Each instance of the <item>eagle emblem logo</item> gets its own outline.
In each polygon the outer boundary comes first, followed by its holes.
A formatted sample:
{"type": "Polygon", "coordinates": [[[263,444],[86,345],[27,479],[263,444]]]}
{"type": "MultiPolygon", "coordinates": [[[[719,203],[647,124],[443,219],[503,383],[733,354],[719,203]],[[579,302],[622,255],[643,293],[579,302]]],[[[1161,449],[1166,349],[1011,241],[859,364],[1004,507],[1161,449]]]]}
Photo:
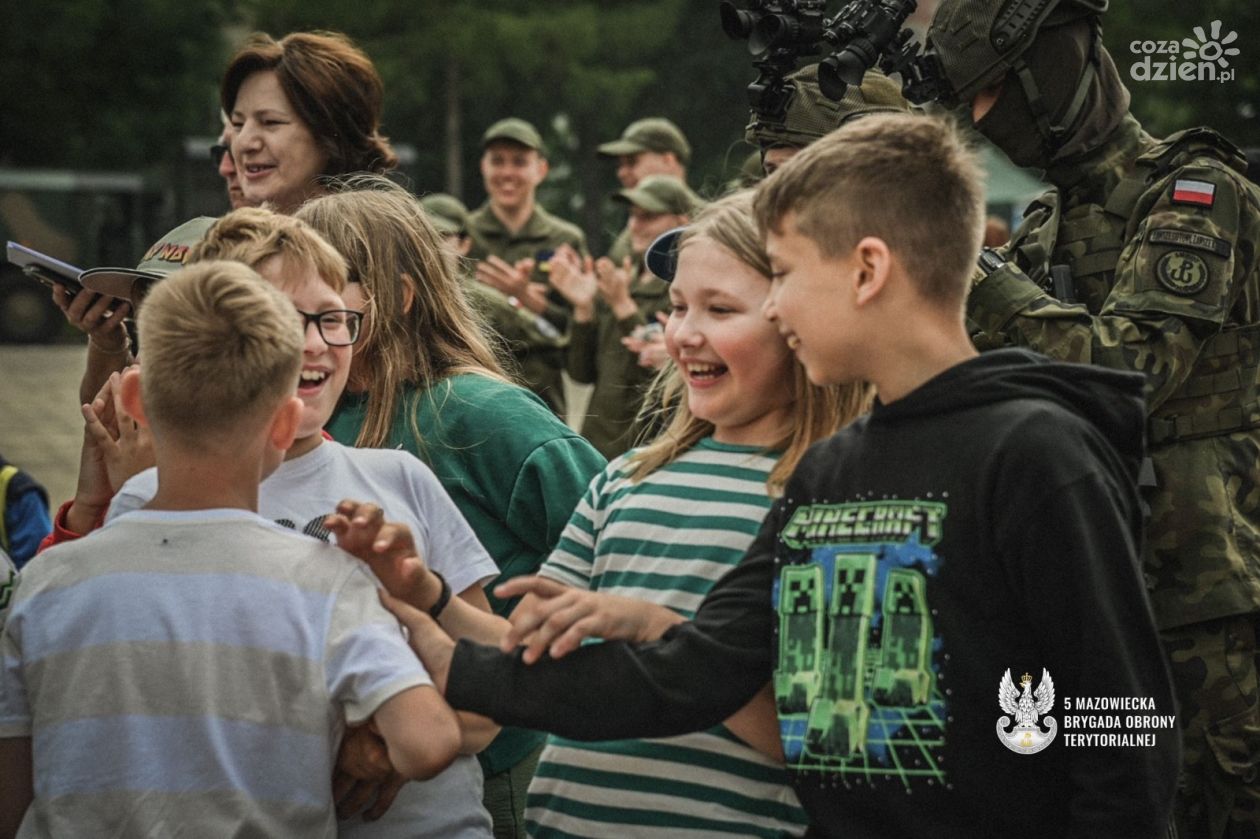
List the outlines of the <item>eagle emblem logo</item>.
{"type": "Polygon", "coordinates": [[[1023,754],[1034,754],[1046,748],[1053,740],[1057,732],[1057,723],[1055,719],[1046,715],[1052,709],[1054,701],[1054,686],[1048,671],[1043,668],[1041,679],[1034,692],[1032,688],[1032,677],[1027,672],[1021,677],[1019,690],[1015,687],[1009,667],[999,682],[998,699],[999,705],[1004,714],[997,722],[996,730],[999,740],[1012,751],[1023,754]],[[1042,730],[1042,723],[1049,731],[1042,730]]]}

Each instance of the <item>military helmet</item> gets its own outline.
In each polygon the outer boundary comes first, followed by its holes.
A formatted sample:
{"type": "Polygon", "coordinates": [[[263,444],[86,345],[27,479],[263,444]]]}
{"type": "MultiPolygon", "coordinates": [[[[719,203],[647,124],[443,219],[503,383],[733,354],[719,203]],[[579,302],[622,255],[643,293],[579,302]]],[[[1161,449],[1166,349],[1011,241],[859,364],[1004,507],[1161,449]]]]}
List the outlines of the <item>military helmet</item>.
{"type": "Polygon", "coordinates": [[[927,36],[927,50],[936,55],[953,91],[953,104],[968,105],[980,91],[995,84],[1012,70],[1020,71],[1021,58],[1043,26],[1056,26],[1086,17],[1102,15],[1108,7],[1108,0],[942,0],[933,17],[927,36]]]}
{"type": "Polygon", "coordinates": [[[860,87],[850,86],[840,101],[834,101],[823,94],[819,89],[817,64],[811,64],[785,77],[791,88],[790,100],[782,119],[776,120],[754,111],[750,124],[746,127],[745,140],[764,149],[782,145],[804,147],[833,131],[852,118],[869,113],[910,110],[910,106],[901,93],[899,86],[877,70],[867,70],[860,87]]]}

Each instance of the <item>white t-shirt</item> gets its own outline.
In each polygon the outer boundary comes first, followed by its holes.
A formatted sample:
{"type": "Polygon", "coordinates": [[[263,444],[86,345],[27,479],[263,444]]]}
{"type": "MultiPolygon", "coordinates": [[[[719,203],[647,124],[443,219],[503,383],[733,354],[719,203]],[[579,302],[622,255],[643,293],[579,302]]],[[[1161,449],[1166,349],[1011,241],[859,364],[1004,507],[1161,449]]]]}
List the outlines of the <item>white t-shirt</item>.
{"type": "MultiPolygon", "coordinates": [[[[456,595],[474,584],[483,584],[498,575],[498,569],[429,467],[409,453],[395,450],[350,448],[327,439],[310,452],[281,464],[259,487],[259,515],[325,541],[332,541],[322,522],[343,499],[372,502],[383,508],[387,520],[402,522],[410,528],[420,554],[429,567],[441,573],[456,595]]],[[[148,504],[157,491],[157,472],[153,467],[127,480],[112,501],[105,521],[148,504]]]]}
{"type": "MultiPolygon", "coordinates": [[[[311,452],[285,462],[259,486],[259,515],[320,539],[331,539],[321,522],[344,499],[372,502],[383,508],[386,520],[405,523],[411,530],[422,559],[447,580],[454,594],[497,577],[498,569],[429,467],[409,453],[396,450],[351,448],[326,439],[311,452]]],[[[407,783],[386,815],[371,824],[356,818],[339,824],[339,835],[377,839],[436,836],[458,839],[485,839],[492,835],[490,818],[482,803],[484,779],[479,763],[474,756],[461,756],[448,768],[430,781],[407,783]]],[[[157,469],[149,469],[128,480],[113,498],[106,521],[147,504],[157,491],[157,469]]]]}

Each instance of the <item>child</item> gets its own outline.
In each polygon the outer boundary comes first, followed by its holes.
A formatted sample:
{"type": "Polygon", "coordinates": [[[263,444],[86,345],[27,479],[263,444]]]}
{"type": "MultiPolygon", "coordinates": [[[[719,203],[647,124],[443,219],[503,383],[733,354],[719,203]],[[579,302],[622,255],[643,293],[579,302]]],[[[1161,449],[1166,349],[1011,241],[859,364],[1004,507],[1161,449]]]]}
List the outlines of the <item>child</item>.
{"type": "MultiPolygon", "coordinates": [[[[632,598],[672,609],[674,622],[690,617],[710,586],[742,557],[775,495],[807,447],[852,419],[862,407],[862,388],[812,387],[760,310],[770,287],[768,262],[751,213],[751,192],[725,198],[702,213],[679,237],[679,266],[668,291],[672,312],[664,335],[672,359],[671,390],[682,393],[670,424],[658,440],[613,461],[593,483],[539,575],[576,588],[632,598]]],[[[532,837],[560,836],[571,833],[673,837],[688,828],[727,834],[774,836],[802,834],[806,820],[780,766],[732,734],[738,720],[703,732],[665,740],[624,740],[590,744],[550,737],[529,793],[527,816],[532,837]]]]}
{"type": "Polygon", "coordinates": [[[665,175],[651,175],[642,179],[635,188],[621,190],[614,197],[630,205],[628,227],[631,252],[619,267],[607,256],[594,263],[588,258],[584,260],[569,248],[558,251],[551,263],[550,282],[574,307],[565,364],[573,381],[594,386],[581,432],[604,455],[611,458],[624,453],[634,444],[634,423],[655,370],[639,364],[637,354],[626,348],[626,340],[650,323],[660,327],[655,316],[668,308],[668,292],[665,283],[642,267],[642,258],[650,243],[663,233],[686,224],[703,202],[681,180],[665,175]]]}
{"type": "Polygon", "coordinates": [[[25,568],[1,639],[0,723],[7,810],[0,814],[0,831],[16,826],[22,792],[32,801],[22,829],[27,835],[334,835],[336,826],[328,780],[342,725],[375,718],[397,767],[413,778],[430,777],[455,757],[459,744],[458,724],[378,602],[374,577],[342,551],[279,528],[256,514],[259,479],[273,470],[294,440],[304,406],[293,394],[302,364],[302,329],[289,301],[240,264],[213,262],[178,272],[154,289],[139,317],[146,363],[123,376],[123,397],[130,413],[153,430],[159,486],[148,507],[113,522],[92,538],[49,549],[25,568]]]}
{"type": "Polygon", "coordinates": [[[659,644],[590,644],[561,660],[532,664],[463,641],[453,651],[401,605],[452,705],[582,738],[668,735],[712,725],[739,707],[772,676],[788,770],[815,832],[829,836],[1156,836],[1164,833],[1179,760],[1176,733],[1156,730],[1142,745],[1114,748],[1089,745],[1041,717],[1079,697],[1115,697],[1151,708],[1146,714],[1173,715],[1170,686],[1137,565],[1141,517],[1135,482],[1142,442],[1141,378],[1046,360],[1018,349],[977,356],[964,328],[963,307],[983,222],[983,191],[978,164],[947,123],[929,117],[872,114],[803,149],[757,189],[756,209],[775,274],[766,310],[815,383],[870,380],[880,396],[874,412],[808,452],[742,562],[710,591],[692,622],[670,630],[659,644]],[[1007,673],[1030,673],[1022,700],[1007,673]]]}
{"type": "MultiPolygon", "coordinates": [[[[405,452],[351,448],[324,438],[322,431],[341,394],[351,370],[351,346],[359,337],[360,313],[348,308],[337,291],[345,286],[346,264],[339,254],[304,222],[261,209],[241,209],[220,218],[189,256],[190,264],[206,258],[239,260],[257,269],[264,278],[282,290],[307,320],[301,379],[297,392],[304,406],[297,438],[284,463],[260,486],[259,509],[263,516],[318,538],[328,538],[323,522],[343,497],[370,499],[393,519],[409,525],[426,560],[439,569],[451,591],[481,608],[488,608],[480,585],[497,572],[493,562],[429,468],[405,452]]],[[[492,728],[465,725],[464,754],[439,776],[423,784],[406,784],[385,819],[366,824],[360,819],[342,822],[341,835],[408,836],[419,830],[442,836],[486,838],[489,833],[489,818],[481,804],[482,781],[475,755],[496,732],[492,728]]],[[[154,492],[154,473],[150,469],[127,482],[111,502],[109,519],[143,504],[154,492]]],[[[366,729],[352,735],[366,737],[366,729]]]]}
{"type": "MultiPolygon", "coordinates": [[[[297,213],[345,255],[353,273],[345,295],[350,306],[368,311],[363,342],[355,354],[346,395],[327,428],[335,439],[361,446],[403,448],[430,465],[499,568],[499,581],[533,573],[553,548],[590,480],[606,463],[591,445],[557,419],[537,397],[507,381],[445,259],[439,237],[416,198],[384,178],[364,176],[348,182],[345,190],[308,203],[297,213]]],[[[486,776],[486,799],[499,833],[520,834],[525,791],[544,738],[537,731],[507,730],[479,756],[486,776]]],[[[514,603],[494,600],[494,611],[505,616],[514,603]]]]}

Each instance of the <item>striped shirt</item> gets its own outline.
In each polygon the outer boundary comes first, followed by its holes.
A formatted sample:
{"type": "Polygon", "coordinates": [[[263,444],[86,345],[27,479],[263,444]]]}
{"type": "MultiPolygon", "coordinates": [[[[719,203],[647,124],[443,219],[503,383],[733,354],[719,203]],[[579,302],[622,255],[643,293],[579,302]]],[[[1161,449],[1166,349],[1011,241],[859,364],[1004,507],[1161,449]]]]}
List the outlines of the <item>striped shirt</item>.
{"type": "MultiPolygon", "coordinates": [[[[770,506],[765,483],[777,459],[760,448],[723,444],[706,437],[684,455],[636,483],[627,476],[634,470],[628,455],[615,459],[593,482],[540,574],[569,585],[650,601],[690,618],[711,586],[745,554],[770,506]]],[[[531,837],[711,837],[803,835],[807,821],[783,769],[742,742],[721,725],[708,731],[671,738],[583,743],[550,736],[528,793],[526,819],[531,837]]]]}
{"type": "Polygon", "coordinates": [[[377,597],[375,580],[363,564],[338,550],[240,510],[138,511],[122,517],[88,538],[58,546],[37,557],[20,574],[8,621],[0,638],[0,737],[32,737],[35,797],[19,836],[335,836],[330,780],[343,722],[363,722],[386,700],[408,688],[432,683],[377,597]]]}

